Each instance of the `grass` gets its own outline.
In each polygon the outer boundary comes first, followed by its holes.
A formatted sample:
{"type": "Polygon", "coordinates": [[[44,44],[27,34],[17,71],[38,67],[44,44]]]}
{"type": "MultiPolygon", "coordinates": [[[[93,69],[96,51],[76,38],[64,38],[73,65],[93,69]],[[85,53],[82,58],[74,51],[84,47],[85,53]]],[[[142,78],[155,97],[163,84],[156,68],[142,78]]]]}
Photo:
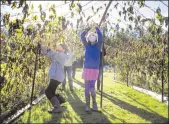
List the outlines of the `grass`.
{"type": "Polygon", "coordinates": [[[65,92],[57,91],[66,97],[67,102],[63,105],[66,111],[61,114],[50,114],[46,111],[51,108],[49,101],[45,98],[41,101],[37,105],[33,106],[31,110],[27,110],[22,116],[15,121],[15,123],[164,123],[168,121],[168,107],[165,103],[161,103],[157,100],[148,95],[144,94],[129,87],[124,84],[117,82],[112,82],[112,77],[113,77],[111,73],[104,73],[104,81],[103,106],[101,110],[100,105],[100,92],[97,92],[97,100],[98,106],[102,113],[92,112],[91,114],[87,114],[84,110],[85,103],[84,92],[84,86],[83,81],[80,73],[76,73],[76,80],[74,80],[75,91],[70,93],[68,85],[65,92]]]}

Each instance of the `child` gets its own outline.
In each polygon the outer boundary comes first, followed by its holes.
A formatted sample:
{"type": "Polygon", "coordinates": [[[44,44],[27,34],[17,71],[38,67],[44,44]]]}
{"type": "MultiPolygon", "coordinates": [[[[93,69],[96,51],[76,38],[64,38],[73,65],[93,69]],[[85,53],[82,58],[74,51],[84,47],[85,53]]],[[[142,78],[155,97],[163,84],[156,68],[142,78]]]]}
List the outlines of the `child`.
{"type": "Polygon", "coordinates": [[[94,33],[92,32],[87,35],[87,38],[85,37],[87,33],[90,29],[90,28],[87,29],[81,33],[81,39],[84,45],[85,49],[84,63],[82,77],[84,79],[85,83],[85,90],[86,108],[86,112],[90,112],[91,111],[90,106],[90,93],[91,93],[93,105],[92,106],[92,110],[97,111],[98,111],[98,109],[96,101],[95,84],[96,81],[98,77],[99,72],[100,58],[101,46],[103,41],[103,37],[101,32],[97,26],[96,29],[96,33],[94,33]]]}
{"type": "Polygon", "coordinates": [[[50,68],[48,73],[50,80],[49,84],[46,90],[45,89],[45,93],[48,99],[51,103],[54,108],[48,111],[50,113],[55,113],[63,112],[63,108],[61,108],[60,103],[62,103],[64,102],[62,96],[58,94],[55,94],[56,88],[57,88],[59,84],[63,82],[65,76],[64,75],[64,63],[66,62],[67,58],[67,57],[66,53],[64,53],[67,48],[68,47],[64,44],[59,44],[56,50],[57,51],[54,51],[44,46],[40,45],[39,46],[41,50],[41,53],[48,58],[51,62],[50,68]],[[60,100],[62,101],[59,101],[60,100]]]}
{"type": "Polygon", "coordinates": [[[72,64],[74,60],[75,62],[76,57],[75,59],[75,54],[68,49],[65,51],[68,57],[68,60],[65,62],[64,67],[65,78],[62,84],[62,90],[66,89],[65,88],[66,82],[66,72],[68,76],[68,79],[70,91],[73,91],[73,87],[72,76],[72,64]]]}

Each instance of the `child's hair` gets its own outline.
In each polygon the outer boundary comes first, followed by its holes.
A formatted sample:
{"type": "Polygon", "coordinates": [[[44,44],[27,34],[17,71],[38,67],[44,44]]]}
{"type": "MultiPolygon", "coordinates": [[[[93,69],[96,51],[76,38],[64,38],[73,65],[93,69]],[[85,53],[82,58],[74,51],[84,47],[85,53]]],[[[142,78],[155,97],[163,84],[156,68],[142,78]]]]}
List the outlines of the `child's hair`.
{"type": "MultiPolygon", "coordinates": [[[[86,38],[86,39],[89,44],[91,41],[89,41],[94,39],[89,39],[91,35],[92,35],[96,37],[95,43],[96,42],[98,41],[98,37],[96,33],[92,32],[88,33],[88,34],[86,38]]],[[[93,42],[94,42],[94,41],[93,40],[93,42]]]]}
{"type": "Polygon", "coordinates": [[[68,52],[69,51],[68,46],[64,43],[62,43],[58,45],[61,45],[64,50],[65,48],[65,52],[68,52]]]}

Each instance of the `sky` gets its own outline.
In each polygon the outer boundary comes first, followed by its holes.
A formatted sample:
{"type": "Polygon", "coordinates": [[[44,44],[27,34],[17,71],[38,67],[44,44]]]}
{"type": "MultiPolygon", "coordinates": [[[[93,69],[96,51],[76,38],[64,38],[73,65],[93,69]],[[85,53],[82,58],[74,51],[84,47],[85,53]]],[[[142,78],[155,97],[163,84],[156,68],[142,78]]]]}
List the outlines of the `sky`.
{"type": "MultiPolygon", "coordinates": [[[[32,3],[34,7],[34,11],[39,12],[38,5],[41,4],[43,9],[45,10],[47,8],[51,5],[54,4],[56,5],[56,12],[58,16],[60,16],[70,12],[69,8],[70,1],[67,1],[67,4],[64,4],[64,1],[27,1],[27,2],[31,7],[32,3]],[[63,6],[60,6],[61,5],[63,6]]],[[[92,1],[81,9],[83,10],[81,11],[85,10],[84,12],[87,17],[90,16],[94,15],[93,14],[91,7],[94,6],[94,8],[97,8],[101,6],[104,8],[100,10],[98,15],[92,17],[90,20],[96,23],[99,23],[103,14],[105,10],[105,2],[107,5],[109,1],[92,1]],[[100,17],[98,16],[100,13],[100,17]],[[89,8],[91,9],[88,9],[89,8]]],[[[120,17],[118,13],[117,9],[114,8],[114,6],[117,2],[117,1],[113,1],[108,11],[108,12],[110,16],[106,19],[111,21],[110,22],[117,24],[118,23],[120,27],[125,29],[127,25],[132,23],[128,21],[124,21],[123,17],[120,17]],[[122,21],[120,24],[117,19],[121,19],[122,21]],[[112,10],[112,11],[109,10],[113,9],[112,10]]],[[[164,16],[168,16],[168,7],[166,6],[162,3],[158,1],[146,1],[145,4],[149,6],[151,8],[155,10],[156,10],[159,6],[161,10],[161,14],[164,16]]],[[[154,12],[148,8],[146,7],[140,8],[136,5],[135,4],[135,8],[139,10],[139,12],[145,16],[147,18],[154,18],[154,12]]],[[[22,12],[22,9],[17,9],[13,10],[8,6],[1,6],[1,12],[2,14],[7,12],[11,14],[11,15],[15,15],[22,12]]],[[[74,18],[70,18],[70,13],[66,16],[67,19],[73,23],[73,25],[76,25],[76,19],[80,17],[79,16],[78,13],[74,18]]],[[[80,3],[82,6],[89,2],[90,1],[80,1],[80,3]]],[[[122,7],[123,5],[123,1],[118,1],[122,7]]],[[[18,17],[20,16],[14,16],[10,18],[13,19],[14,19],[18,17]]],[[[122,10],[121,6],[118,6],[118,10],[122,10]]],[[[164,3],[168,5],[168,1],[163,1],[164,3]]],[[[164,29],[167,30],[169,29],[163,26],[164,29]]],[[[50,13],[48,11],[44,11],[48,14],[50,13]]]]}

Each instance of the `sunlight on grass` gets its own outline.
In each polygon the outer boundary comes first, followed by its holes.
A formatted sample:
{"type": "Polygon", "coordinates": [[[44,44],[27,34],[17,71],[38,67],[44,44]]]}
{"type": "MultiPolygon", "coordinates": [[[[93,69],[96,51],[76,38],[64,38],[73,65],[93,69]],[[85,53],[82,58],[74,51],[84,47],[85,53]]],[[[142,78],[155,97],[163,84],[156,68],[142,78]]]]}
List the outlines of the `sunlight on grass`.
{"type": "Polygon", "coordinates": [[[66,85],[66,89],[64,92],[56,91],[61,94],[66,98],[67,102],[63,105],[66,109],[65,113],[59,114],[49,114],[47,111],[51,106],[48,100],[45,98],[39,103],[32,108],[30,117],[30,110],[26,111],[16,122],[27,123],[27,122],[34,123],[93,123],[148,123],[158,123],[167,122],[168,113],[168,109],[166,104],[162,103],[148,95],[137,91],[119,82],[112,82],[113,77],[111,73],[104,73],[105,77],[104,76],[103,99],[103,109],[100,108],[100,92],[96,92],[97,98],[96,98],[99,109],[102,113],[93,112],[90,114],[85,113],[85,106],[84,87],[83,79],[81,79],[81,73],[77,73],[76,78],[76,82],[74,79],[74,92],[70,92],[68,85],[66,85]]]}

